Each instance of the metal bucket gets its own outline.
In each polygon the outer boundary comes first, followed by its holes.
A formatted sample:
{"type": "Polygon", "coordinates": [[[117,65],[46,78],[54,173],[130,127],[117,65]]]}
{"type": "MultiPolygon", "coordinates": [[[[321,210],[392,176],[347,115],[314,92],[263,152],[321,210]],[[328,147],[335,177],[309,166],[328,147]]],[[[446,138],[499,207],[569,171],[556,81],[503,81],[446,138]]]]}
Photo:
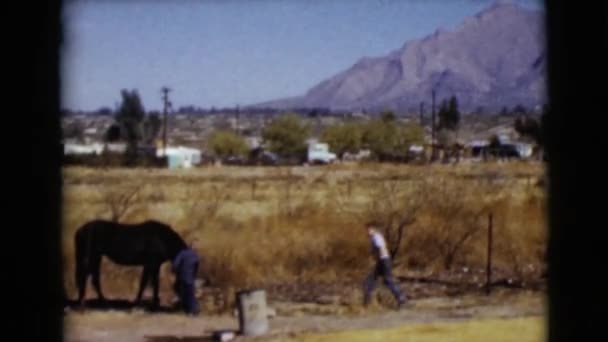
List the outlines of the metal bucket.
{"type": "Polygon", "coordinates": [[[265,334],[268,330],[269,326],[268,322],[266,300],[266,291],[259,289],[254,289],[248,290],[239,291],[236,298],[239,317],[239,325],[241,334],[245,336],[259,336],[265,334]]]}

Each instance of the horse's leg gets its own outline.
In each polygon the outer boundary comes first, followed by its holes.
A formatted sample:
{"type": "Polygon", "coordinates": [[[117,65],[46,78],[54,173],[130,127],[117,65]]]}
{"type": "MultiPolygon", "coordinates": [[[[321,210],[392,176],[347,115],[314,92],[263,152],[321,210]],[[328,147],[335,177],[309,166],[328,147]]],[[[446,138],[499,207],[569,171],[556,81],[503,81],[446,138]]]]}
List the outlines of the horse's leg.
{"type": "Polygon", "coordinates": [[[78,299],[77,303],[80,308],[84,308],[85,304],[85,296],[86,292],[87,280],[90,270],[88,260],[88,255],[89,251],[86,247],[85,240],[84,240],[86,236],[81,233],[77,233],[74,239],[75,255],[76,259],[75,278],[78,289],[78,299]]]}
{"type": "Polygon", "coordinates": [[[91,261],[92,281],[93,285],[98,295],[98,299],[103,302],[105,299],[102,292],[100,282],[100,275],[101,259],[101,255],[96,257],[91,261]]]}
{"type": "Polygon", "coordinates": [[[75,276],[78,289],[78,304],[80,307],[84,307],[84,300],[86,292],[86,284],[89,271],[84,263],[85,262],[78,261],[76,267],[75,276]]]}
{"type": "Polygon", "coordinates": [[[148,265],[144,265],[144,266],[140,282],[138,293],[135,300],[135,304],[138,305],[140,304],[143,293],[146,286],[148,282],[148,278],[150,273],[149,267],[148,265]]]}
{"type": "Polygon", "coordinates": [[[159,280],[160,264],[155,264],[150,267],[150,272],[151,280],[153,284],[153,307],[156,308],[158,307],[160,303],[159,296],[159,280]]]}

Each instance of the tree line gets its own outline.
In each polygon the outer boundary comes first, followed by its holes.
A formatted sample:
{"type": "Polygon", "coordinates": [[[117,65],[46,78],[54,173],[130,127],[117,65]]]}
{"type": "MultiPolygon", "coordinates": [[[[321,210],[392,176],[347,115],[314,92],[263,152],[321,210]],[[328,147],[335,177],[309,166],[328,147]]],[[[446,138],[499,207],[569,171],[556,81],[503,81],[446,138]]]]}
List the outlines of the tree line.
{"type": "MultiPolygon", "coordinates": [[[[328,144],[331,151],[341,158],[348,153],[355,154],[364,149],[369,150],[376,159],[390,158],[407,155],[411,146],[425,144],[425,131],[419,122],[405,122],[398,120],[393,111],[383,111],[378,117],[367,120],[342,122],[323,128],[319,133],[320,140],[328,144]]],[[[137,90],[123,90],[121,92],[122,102],[114,114],[114,122],[106,132],[104,138],[106,142],[125,141],[127,145],[125,154],[128,159],[137,159],[139,145],[153,145],[161,130],[162,124],[159,112],[146,112],[137,90]]],[[[307,148],[306,140],[311,136],[312,125],[296,112],[285,112],[275,116],[261,131],[262,144],[270,151],[284,158],[305,155],[307,148]]],[[[229,128],[214,130],[207,140],[207,147],[218,159],[233,156],[246,156],[250,149],[243,136],[236,131],[229,128]]],[[[455,133],[459,128],[461,115],[456,97],[452,97],[441,102],[438,110],[435,128],[438,144],[448,147],[456,143],[455,133]]],[[[542,144],[542,121],[521,114],[514,122],[514,128],[521,136],[529,138],[538,144],[542,144]]],[[[547,116],[543,113],[542,120],[547,116]]]]}

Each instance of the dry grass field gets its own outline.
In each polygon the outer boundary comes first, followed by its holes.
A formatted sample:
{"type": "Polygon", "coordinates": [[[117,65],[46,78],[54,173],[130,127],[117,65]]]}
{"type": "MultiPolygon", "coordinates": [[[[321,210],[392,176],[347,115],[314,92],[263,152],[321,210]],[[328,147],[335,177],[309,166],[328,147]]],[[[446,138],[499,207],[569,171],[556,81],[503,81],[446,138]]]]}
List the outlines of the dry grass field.
{"type": "MultiPolygon", "coordinates": [[[[360,281],[370,265],[366,236],[362,226],[367,219],[379,219],[389,227],[392,241],[396,241],[400,223],[404,223],[402,240],[397,253],[395,274],[428,274],[433,272],[484,269],[486,260],[488,213],[493,215],[494,237],[493,265],[497,274],[520,280],[538,278],[544,266],[545,234],[545,193],[542,184],[544,168],[538,163],[511,162],[499,163],[421,166],[376,164],[351,165],[345,164],[320,167],[206,167],[183,170],[148,169],[95,169],[70,167],[63,170],[63,249],[66,293],[75,299],[73,236],[79,226],[95,218],[115,218],[122,222],[137,222],[150,219],[166,222],[186,238],[197,236],[202,240],[203,271],[214,286],[235,288],[281,283],[292,283],[360,281]]],[[[136,267],[117,266],[104,259],[102,266],[102,286],[107,297],[132,298],[136,292],[141,270],[136,267]]],[[[170,287],[168,264],[161,269],[161,291],[166,293],[170,287]]],[[[87,297],[94,296],[90,286],[87,297]]]]}

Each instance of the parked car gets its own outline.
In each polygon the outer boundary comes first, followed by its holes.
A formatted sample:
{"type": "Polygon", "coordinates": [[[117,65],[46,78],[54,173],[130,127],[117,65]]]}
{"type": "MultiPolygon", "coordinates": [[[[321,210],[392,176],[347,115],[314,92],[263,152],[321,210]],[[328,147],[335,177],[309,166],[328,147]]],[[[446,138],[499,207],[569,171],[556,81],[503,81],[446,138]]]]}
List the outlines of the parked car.
{"type": "Polygon", "coordinates": [[[273,166],[278,165],[279,161],[279,157],[275,153],[258,148],[251,151],[249,157],[248,164],[253,165],[258,165],[273,166]]]}

